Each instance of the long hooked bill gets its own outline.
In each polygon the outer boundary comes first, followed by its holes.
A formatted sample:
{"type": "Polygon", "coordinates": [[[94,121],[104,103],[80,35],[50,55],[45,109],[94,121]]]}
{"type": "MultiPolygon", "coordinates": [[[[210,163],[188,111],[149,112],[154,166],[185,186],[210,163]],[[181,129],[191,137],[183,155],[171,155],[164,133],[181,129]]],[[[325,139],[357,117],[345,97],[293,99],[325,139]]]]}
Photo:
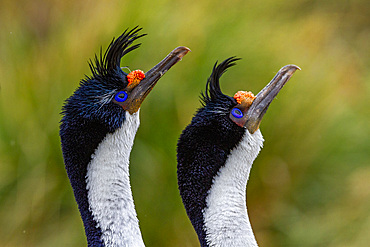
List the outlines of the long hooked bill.
{"type": "Polygon", "coordinates": [[[145,74],[145,78],[130,92],[127,99],[122,106],[131,114],[137,112],[145,98],[150,92],[156,84],[161,77],[173,66],[178,62],[181,61],[182,57],[186,55],[190,50],[189,48],[182,46],[176,48],[172,51],[160,62],[151,69],[145,74]]]}
{"type": "Polygon", "coordinates": [[[263,117],[267,110],[270,104],[280,91],[286,83],[292,76],[296,70],[302,70],[298,66],[294,65],[287,65],[282,67],[275,76],[257,95],[247,112],[247,120],[244,125],[245,129],[246,127],[250,133],[254,133],[258,129],[263,117]]]}

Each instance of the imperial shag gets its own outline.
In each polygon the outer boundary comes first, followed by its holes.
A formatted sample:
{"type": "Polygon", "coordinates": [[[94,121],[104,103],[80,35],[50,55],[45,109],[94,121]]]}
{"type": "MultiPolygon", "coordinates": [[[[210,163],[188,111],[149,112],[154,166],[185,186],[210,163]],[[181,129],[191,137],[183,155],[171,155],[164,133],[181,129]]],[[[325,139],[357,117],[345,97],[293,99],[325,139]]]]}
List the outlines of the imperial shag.
{"type": "Polygon", "coordinates": [[[255,96],[250,92],[239,91],[232,97],[226,95],[221,92],[219,81],[220,77],[229,67],[233,66],[238,59],[232,57],[215,66],[211,75],[208,80],[205,93],[201,95],[202,106],[197,112],[190,123],[182,133],[178,142],[177,153],[178,183],[180,194],[188,216],[197,234],[202,247],[211,246],[238,247],[257,246],[248,216],[246,204],[246,188],[250,170],[254,161],[261,149],[264,142],[259,126],[262,119],[271,102],[285,84],[299,67],[292,65],[282,67],[271,82],[255,96]]]}
{"type": "Polygon", "coordinates": [[[139,109],[142,102],[166,71],[179,61],[190,50],[185,47],[179,47],[175,49],[159,63],[146,73],[138,70],[127,74],[120,67],[120,62],[122,57],[140,46],[132,43],[144,35],[138,33],[141,29],[135,28],[126,31],[120,36],[112,41],[104,55],[100,51],[100,56],[95,56],[95,60],[90,62],[92,75],[82,80],[79,86],[72,96],[66,100],[62,113],[63,117],[61,121],[60,132],[63,156],[66,169],[84,225],[88,246],[144,246],[133,201],[129,177],[129,157],[136,133],[139,126],[139,109]]]}

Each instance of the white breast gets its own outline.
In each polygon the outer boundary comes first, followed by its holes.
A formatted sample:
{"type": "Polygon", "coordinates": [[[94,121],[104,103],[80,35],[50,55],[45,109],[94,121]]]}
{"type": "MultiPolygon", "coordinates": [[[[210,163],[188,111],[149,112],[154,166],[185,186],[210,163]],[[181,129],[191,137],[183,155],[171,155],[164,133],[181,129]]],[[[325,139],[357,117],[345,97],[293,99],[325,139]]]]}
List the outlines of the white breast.
{"type": "Polygon", "coordinates": [[[129,158],[136,133],[140,123],[139,118],[139,111],[131,115],[126,112],[126,118],[123,125],[113,133],[107,135],[97,148],[88,166],[86,179],[89,205],[95,221],[102,231],[102,239],[106,246],[112,247],[133,246],[144,246],[134,205],[129,178],[129,158]]]}
{"type": "Polygon", "coordinates": [[[236,247],[241,246],[246,247],[253,247],[258,246],[253,233],[247,212],[246,201],[246,188],[249,175],[253,162],[262,148],[263,142],[263,138],[259,129],[252,135],[247,130],[242,140],[236,148],[232,150],[224,166],[219,171],[216,177],[214,178],[213,183],[206,200],[207,206],[203,211],[207,243],[213,247],[236,247]]]}

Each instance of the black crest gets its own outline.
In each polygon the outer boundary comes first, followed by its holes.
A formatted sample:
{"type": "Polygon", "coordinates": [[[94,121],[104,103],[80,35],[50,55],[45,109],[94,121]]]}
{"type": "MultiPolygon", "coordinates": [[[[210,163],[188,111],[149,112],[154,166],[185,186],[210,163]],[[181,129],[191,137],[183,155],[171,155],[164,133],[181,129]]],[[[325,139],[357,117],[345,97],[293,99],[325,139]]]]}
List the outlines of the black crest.
{"type": "Polygon", "coordinates": [[[136,27],[130,30],[126,29],[117,39],[113,39],[103,56],[102,47],[100,50],[100,56],[95,55],[95,60],[90,60],[89,65],[94,77],[97,78],[110,76],[116,72],[120,70],[120,62],[122,57],[128,53],[139,47],[140,47],[141,43],[133,45],[132,44],[134,41],[146,35],[147,34],[138,34],[143,29],[136,27]]]}
{"type": "Polygon", "coordinates": [[[132,29],[126,29],[117,39],[113,39],[105,52],[100,49],[100,55],[95,55],[94,59],[90,60],[89,65],[92,72],[92,76],[88,76],[80,82],[80,85],[71,97],[67,99],[62,111],[63,117],[62,122],[66,121],[69,117],[73,122],[78,117],[97,120],[108,125],[112,131],[119,126],[124,118],[124,112],[116,105],[110,102],[116,92],[126,87],[128,83],[125,72],[120,67],[120,61],[123,56],[139,47],[141,44],[133,44],[133,42],[147,34],[139,34],[141,28],[136,27],[132,29]]]}
{"type": "Polygon", "coordinates": [[[213,70],[210,76],[207,81],[205,93],[201,93],[201,100],[203,105],[206,105],[208,102],[216,100],[221,98],[225,98],[225,97],[229,98],[230,97],[222,93],[219,80],[222,75],[227,71],[227,69],[237,64],[235,62],[241,59],[240,58],[232,57],[231,57],[221,62],[218,66],[217,61],[215,64],[213,68],[213,70]]]}

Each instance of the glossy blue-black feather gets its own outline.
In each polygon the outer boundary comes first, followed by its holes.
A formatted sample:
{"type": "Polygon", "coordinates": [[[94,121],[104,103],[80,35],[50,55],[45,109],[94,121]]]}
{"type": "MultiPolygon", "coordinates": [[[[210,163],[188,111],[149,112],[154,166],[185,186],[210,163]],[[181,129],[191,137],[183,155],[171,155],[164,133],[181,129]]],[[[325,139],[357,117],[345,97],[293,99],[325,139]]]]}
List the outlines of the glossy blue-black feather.
{"type": "Polygon", "coordinates": [[[81,81],[79,86],[70,98],[66,100],[62,110],[62,118],[60,128],[60,133],[63,156],[67,173],[71,183],[84,225],[88,243],[88,246],[103,246],[101,239],[101,231],[93,217],[89,209],[86,185],[86,181],[87,167],[95,150],[108,133],[112,133],[121,126],[125,120],[125,111],[119,106],[112,102],[115,93],[125,88],[128,83],[126,78],[127,74],[120,69],[120,61],[123,56],[129,52],[139,47],[140,44],[133,45],[134,41],[144,35],[139,35],[140,28],[137,27],[131,30],[127,30],[120,36],[112,41],[104,54],[101,49],[99,57],[96,55],[94,60],[89,63],[92,74],[81,81]]]}

